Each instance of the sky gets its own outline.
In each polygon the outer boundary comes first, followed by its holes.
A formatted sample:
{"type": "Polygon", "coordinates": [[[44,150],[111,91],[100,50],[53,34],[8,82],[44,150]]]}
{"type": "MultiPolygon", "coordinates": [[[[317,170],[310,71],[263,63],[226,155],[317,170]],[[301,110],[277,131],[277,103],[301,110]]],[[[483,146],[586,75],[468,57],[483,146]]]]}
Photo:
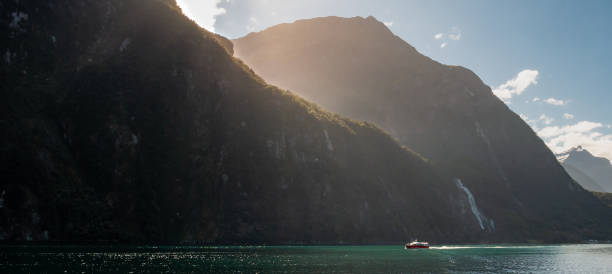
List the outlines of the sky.
{"type": "Polygon", "coordinates": [[[554,152],[558,153],[580,145],[595,155],[612,159],[612,55],[612,1],[518,0],[513,1],[495,0],[434,0],[422,1],[400,0],[222,0],[176,0],[186,15],[208,30],[233,39],[281,23],[288,23],[300,19],[334,15],[343,17],[372,16],[385,23],[392,32],[413,46],[423,54],[441,63],[462,66],[474,71],[511,109],[523,118],[554,152]]]}

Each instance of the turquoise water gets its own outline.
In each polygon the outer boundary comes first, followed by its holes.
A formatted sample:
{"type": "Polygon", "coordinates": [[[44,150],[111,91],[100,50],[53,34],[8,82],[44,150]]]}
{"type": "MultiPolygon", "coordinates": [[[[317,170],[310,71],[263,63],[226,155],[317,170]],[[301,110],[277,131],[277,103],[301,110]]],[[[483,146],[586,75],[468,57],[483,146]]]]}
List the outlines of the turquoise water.
{"type": "Polygon", "coordinates": [[[612,244],[593,244],[591,245],[545,245],[541,246],[519,245],[482,245],[434,246],[430,249],[406,250],[401,246],[235,246],[209,247],[185,246],[143,246],[133,247],[87,246],[0,246],[0,273],[38,273],[47,272],[90,273],[94,272],[109,273],[115,272],[124,273],[152,273],[169,272],[173,273],[230,272],[259,273],[282,272],[304,273],[309,272],[361,273],[418,272],[506,272],[581,273],[612,273],[612,244]]]}

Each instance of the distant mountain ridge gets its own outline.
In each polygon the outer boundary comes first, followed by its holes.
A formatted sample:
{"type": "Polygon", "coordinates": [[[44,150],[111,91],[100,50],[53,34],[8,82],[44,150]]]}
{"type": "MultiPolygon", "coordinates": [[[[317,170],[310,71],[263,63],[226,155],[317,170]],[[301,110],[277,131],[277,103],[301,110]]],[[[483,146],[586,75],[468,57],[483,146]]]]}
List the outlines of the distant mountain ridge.
{"type": "Polygon", "coordinates": [[[612,192],[612,165],[608,159],[601,157],[597,157],[592,154],[581,146],[572,148],[565,152],[557,154],[557,158],[569,174],[579,183],[589,190],[599,192],[612,192]]]}
{"type": "MultiPolygon", "coordinates": [[[[233,40],[235,54],[269,82],[292,91],[330,110],[352,118],[370,121],[386,130],[403,144],[419,153],[470,189],[481,213],[494,221],[496,238],[513,237],[519,234],[539,234],[543,237],[565,237],[559,228],[577,231],[592,220],[608,222],[610,212],[590,193],[585,191],[569,177],[545,144],[521,118],[510,110],[474,73],[463,67],[443,65],[421,54],[413,47],[395,35],[381,22],[372,17],[341,18],[333,16],[301,20],[276,26],[233,40]]],[[[606,223],[605,230],[610,231],[610,226],[606,223]]]]}

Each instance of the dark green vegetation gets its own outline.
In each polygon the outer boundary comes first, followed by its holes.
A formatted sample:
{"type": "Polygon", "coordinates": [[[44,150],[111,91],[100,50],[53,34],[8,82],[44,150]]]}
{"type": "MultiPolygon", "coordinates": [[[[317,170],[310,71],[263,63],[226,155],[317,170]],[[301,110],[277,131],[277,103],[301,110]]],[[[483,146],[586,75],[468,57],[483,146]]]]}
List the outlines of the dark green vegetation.
{"type": "Polygon", "coordinates": [[[370,124],[352,121],[327,112],[287,91],[270,86],[231,55],[231,43],[198,27],[183,15],[173,1],[104,0],[64,1],[0,1],[2,40],[0,142],[0,239],[9,241],[30,240],[81,241],[244,243],[367,243],[402,242],[416,236],[437,241],[479,241],[479,228],[469,210],[467,196],[456,187],[454,182],[421,157],[398,144],[396,140],[370,124]]]}
{"type": "Polygon", "coordinates": [[[590,193],[574,182],[560,165],[553,154],[520,117],[507,108],[474,73],[463,67],[442,65],[419,53],[411,46],[390,32],[384,25],[373,18],[348,18],[328,17],[296,21],[295,23],[278,25],[257,33],[253,33],[234,41],[236,54],[266,80],[295,92],[330,110],[352,118],[370,121],[388,131],[403,144],[424,156],[453,177],[458,178],[471,190],[480,210],[489,221],[494,220],[495,226],[486,226],[479,238],[499,241],[536,240],[566,241],[612,237],[612,211],[604,206],[590,193]]]}

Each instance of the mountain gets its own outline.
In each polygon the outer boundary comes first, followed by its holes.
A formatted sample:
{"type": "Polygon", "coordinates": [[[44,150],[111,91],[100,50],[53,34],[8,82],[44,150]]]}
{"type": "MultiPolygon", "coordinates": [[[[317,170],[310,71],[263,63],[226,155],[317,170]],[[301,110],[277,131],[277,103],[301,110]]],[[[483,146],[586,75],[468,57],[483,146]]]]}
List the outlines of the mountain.
{"type": "Polygon", "coordinates": [[[325,17],[297,21],[293,23],[282,24],[233,40],[235,54],[265,79],[271,83],[290,90],[330,110],[355,119],[370,121],[384,129],[406,146],[418,152],[470,189],[482,215],[494,221],[495,226],[483,230],[483,234],[493,234],[495,239],[506,241],[519,238],[564,238],[569,236],[561,231],[575,231],[577,235],[593,224],[610,236],[610,210],[604,207],[590,192],[586,191],[571,179],[544,143],[520,117],[514,113],[471,71],[463,67],[443,65],[421,54],[413,47],[395,35],[381,22],[372,17],[362,18],[325,17]]]}
{"type": "Polygon", "coordinates": [[[570,175],[580,184],[586,189],[597,192],[612,192],[612,165],[608,159],[594,156],[587,150],[579,146],[567,151],[556,155],[561,164],[570,175]]]}
{"type": "MultiPolygon", "coordinates": [[[[13,241],[105,242],[192,243],[401,243],[415,236],[440,242],[477,241],[493,239],[481,236],[482,226],[492,226],[478,211],[478,205],[468,188],[370,123],[355,121],[330,113],[291,93],[267,84],[240,61],[232,57],[232,42],[198,27],[183,15],[174,1],[105,0],[61,1],[4,1],[0,3],[2,41],[0,130],[0,240],[13,241]]],[[[598,238],[606,237],[593,225],[586,236],[598,238]]]]}
{"type": "Polygon", "coordinates": [[[59,0],[42,2],[10,1],[0,2],[0,31],[6,39],[0,41],[4,53],[0,69],[0,145],[0,239],[4,241],[43,240],[63,242],[118,242],[235,244],[252,243],[401,243],[414,236],[438,242],[525,241],[574,241],[584,239],[609,239],[610,226],[609,209],[571,182],[565,182],[556,198],[571,194],[565,202],[545,202],[556,222],[535,213],[532,220],[517,214],[502,218],[488,208],[487,197],[476,191],[473,183],[449,173],[444,168],[405,147],[371,123],[355,121],[330,113],[290,92],[271,86],[232,55],[233,42],[198,27],[184,16],[172,0],[59,0]]]}
{"type": "Polygon", "coordinates": [[[596,192],[593,194],[600,199],[603,203],[608,205],[608,207],[612,208],[612,193],[608,193],[596,192]]]}

